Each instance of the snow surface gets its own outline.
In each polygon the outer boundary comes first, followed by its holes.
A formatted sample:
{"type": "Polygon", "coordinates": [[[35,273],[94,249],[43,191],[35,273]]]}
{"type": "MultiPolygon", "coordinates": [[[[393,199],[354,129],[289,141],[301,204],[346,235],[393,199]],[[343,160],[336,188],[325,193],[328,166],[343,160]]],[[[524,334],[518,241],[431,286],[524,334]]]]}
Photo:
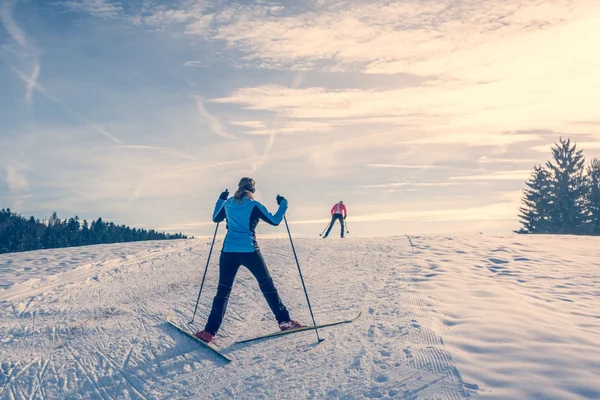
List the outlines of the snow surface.
{"type": "MultiPolygon", "coordinates": [[[[501,237],[478,236],[468,237],[421,237],[297,239],[295,243],[317,322],[325,322],[364,313],[355,323],[320,330],[325,341],[317,346],[314,331],[235,346],[233,341],[278,330],[253,277],[244,269],[240,270],[223,325],[215,341],[234,362],[227,363],[165,323],[167,313],[183,325],[191,318],[210,245],[207,239],[168,241],[93,246],[0,255],[0,362],[0,399],[73,399],[256,398],[323,399],[383,398],[438,399],[485,398],[509,399],[600,398],[600,238],[514,235],[501,237]]],[[[275,282],[293,318],[309,324],[310,316],[288,239],[262,239],[261,247],[275,282]]],[[[221,243],[216,243],[196,321],[201,327],[216,291],[217,261],[221,243]]]]}

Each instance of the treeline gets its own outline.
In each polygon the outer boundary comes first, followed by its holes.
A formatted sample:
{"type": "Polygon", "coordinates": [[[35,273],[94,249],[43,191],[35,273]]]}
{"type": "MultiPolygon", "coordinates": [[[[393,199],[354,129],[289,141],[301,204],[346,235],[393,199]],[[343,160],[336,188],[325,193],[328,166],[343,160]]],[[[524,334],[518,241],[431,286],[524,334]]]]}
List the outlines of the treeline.
{"type": "Polygon", "coordinates": [[[519,216],[522,227],[517,233],[579,234],[594,235],[600,235],[600,160],[594,158],[587,165],[582,150],[578,150],[575,144],[571,144],[570,139],[562,139],[551,148],[553,158],[544,165],[535,165],[522,198],[523,205],[519,210],[519,216]]]}
{"type": "Polygon", "coordinates": [[[184,234],[166,234],[152,230],[138,229],[123,225],[116,225],[111,222],[104,222],[101,217],[89,224],[86,220],[80,221],[78,217],[60,220],[55,212],[47,222],[42,222],[34,217],[26,218],[7,209],[1,209],[0,214],[0,254],[4,253],[88,245],[153,240],[186,239],[184,234]]]}

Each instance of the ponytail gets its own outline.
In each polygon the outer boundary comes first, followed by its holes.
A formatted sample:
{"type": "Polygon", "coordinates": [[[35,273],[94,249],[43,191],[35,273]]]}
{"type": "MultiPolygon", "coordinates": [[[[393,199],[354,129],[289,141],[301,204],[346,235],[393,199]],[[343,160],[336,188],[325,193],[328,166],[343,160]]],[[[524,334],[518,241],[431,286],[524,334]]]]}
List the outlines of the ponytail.
{"type": "Polygon", "coordinates": [[[241,204],[242,200],[245,198],[253,199],[253,194],[255,191],[255,182],[252,178],[244,177],[239,181],[238,188],[233,197],[241,204]]]}

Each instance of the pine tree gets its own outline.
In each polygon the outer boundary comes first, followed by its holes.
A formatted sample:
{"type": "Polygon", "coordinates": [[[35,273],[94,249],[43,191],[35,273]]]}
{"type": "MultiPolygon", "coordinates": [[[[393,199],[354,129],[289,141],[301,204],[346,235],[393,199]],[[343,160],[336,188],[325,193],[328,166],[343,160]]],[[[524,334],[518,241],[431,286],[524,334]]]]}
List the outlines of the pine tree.
{"type": "Polygon", "coordinates": [[[522,199],[524,206],[519,209],[519,217],[523,226],[519,233],[552,233],[552,208],[554,204],[554,200],[552,196],[552,183],[549,171],[540,165],[535,165],[532,171],[530,179],[526,184],[529,188],[525,189],[522,199]]]}
{"type": "Polygon", "coordinates": [[[84,219],[82,224],[81,226],[81,230],[80,235],[82,244],[89,244],[91,243],[90,238],[90,228],[89,228],[87,220],[84,219]]]}
{"type": "Polygon", "coordinates": [[[587,198],[587,205],[589,217],[589,233],[596,235],[600,235],[600,159],[594,158],[588,167],[589,187],[587,198]]]}
{"type": "Polygon", "coordinates": [[[546,165],[552,176],[553,185],[552,190],[555,201],[551,218],[554,233],[569,234],[584,233],[586,216],[586,206],[585,208],[587,186],[584,171],[585,160],[581,150],[576,150],[576,144],[571,145],[570,139],[563,140],[561,137],[559,142],[552,147],[553,162],[549,160],[546,165]]]}

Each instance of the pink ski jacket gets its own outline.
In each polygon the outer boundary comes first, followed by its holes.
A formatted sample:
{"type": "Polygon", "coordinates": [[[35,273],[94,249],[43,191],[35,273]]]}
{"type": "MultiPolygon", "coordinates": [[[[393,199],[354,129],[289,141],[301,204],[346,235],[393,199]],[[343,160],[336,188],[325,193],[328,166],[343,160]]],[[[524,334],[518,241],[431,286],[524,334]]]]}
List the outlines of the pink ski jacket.
{"type": "Polygon", "coordinates": [[[345,206],[346,205],[337,203],[332,207],[331,212],[331,214],[342,214],[345,218],[347,214],[347,211],[345,206]]]}

